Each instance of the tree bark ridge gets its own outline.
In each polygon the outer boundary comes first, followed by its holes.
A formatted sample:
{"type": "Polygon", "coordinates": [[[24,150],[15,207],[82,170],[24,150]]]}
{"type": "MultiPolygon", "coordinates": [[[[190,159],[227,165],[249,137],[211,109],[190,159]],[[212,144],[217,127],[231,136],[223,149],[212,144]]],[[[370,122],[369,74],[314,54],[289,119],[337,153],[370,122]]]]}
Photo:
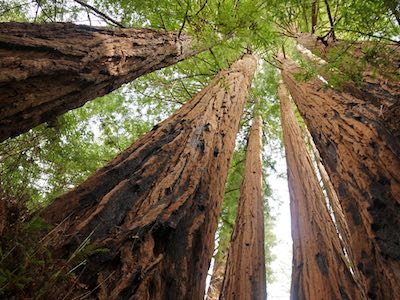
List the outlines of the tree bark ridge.
{"type": "Polygon", "coordinates": [[[258,299],[266,299],[266,279],[265,262],[264,239],[264,216],[262,181],[261,141],[262,133],[262,123],[261,118],[257,117],[254,121],[250,131],[247,149],[244,175],[240,191],[240,195],[236,220],[231,239],[227,260],[223,285],[220,298],[222,300],[241,299],[245,300],[258,299]]]}
{"type": "Polygon", "coordinates": [[[362,283],[370,299],[400,299],[400,232],[396,229],[400,227],[400,143],[386,127],[379,108],[372,103],[364,101],[346,93],[340,93],[328,88],[318,79],[302,82],[296,81],[293,75],[301,71],[294,62],[282,58],[282,77],[308,127],[343,208],[350,231],[351,247],[356,266],[360,273],[362,283]]]}
{"type": "Polygon", "coordinates": [[[182,33],[179,38],[177,33],[147,29],[113,29],[102,27],[92,27],[67,23],[29,24],[31,23],[3,23],[0,28],[0,141],[27,131],[40,124],[49,121],[70,110],[82,106],[88,101],[107,94],[140,76],[176,63],[196,53],[192,48],[192,39],[182,33]]]}
{"type": "Polygon", "coordinates": [[[56,228],[45,238],[55,256],[65,259],[87,236],[95,246],[108,249],[106,253],[96,254],[88,258],[88,264],[80,278],[81,282],[91,288],[99,285],[98,298],[103,299],[116,299],[120,297],[134,299],[203,299],[206,278],[213,247],[229,164],[234,149],[236,132],[256,66],[256,58],[246,55],[225,71],[221,71],[213,81],[168,119],[161,123],[75,189],[54,201],[41,215],[56,228]]]}

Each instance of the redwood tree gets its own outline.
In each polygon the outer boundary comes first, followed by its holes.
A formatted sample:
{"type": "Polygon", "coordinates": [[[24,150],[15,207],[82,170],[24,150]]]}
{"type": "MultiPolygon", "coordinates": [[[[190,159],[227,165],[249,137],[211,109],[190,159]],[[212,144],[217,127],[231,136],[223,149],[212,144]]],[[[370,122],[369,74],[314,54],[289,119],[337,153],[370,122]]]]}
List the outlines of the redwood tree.
{"type": "Polygon", "coordinates": [[[32,24],[28,23],[2,23],[0,27],[0,141],[27,131],[43,122],[50,121],[69,110],[79,107],[87,102],[110,92],[140,76],[173,64],[194,54],[191,39],[185,34],[147,29],[114,29],[103,27],[92,27],[67,23],[32,24]]]}
{"type": "Polygon", "coordinates": [[[260,118],[255,118],[250,132],[246,154],[246,159],[244,175],[241,189],[235,226],[233,231],[227,260],[224,280],[221,293],[220,299],[266,299],[266,275],[265,266],[263,200],[261,151],[262,122],[260,118]]]}
{"type": "Polygon", "coordinates": [[[288,173],[288,178],[290,197],[290,203],[292,223],[293,255],[291,299],[364,299],[361,292],[355,283],[346,262],[336,229],[328,211],[322,190],[320,186],[300,128],[293,112],[286,88],[281,84],[279,88],[279,95],[281,106],[281,115],[288,173]]]}
{"type": "MultiPolygon", "coordinates": [[[[88,263],[79,277],[80,286],[84,285],[91,289],[97,288],[97,296],[102,299],[203,299],[206,278],[213,249],[214,237],[221,205],[223,199],[225,182],[235,143],[235,137],[256,64],[255,58],[247,54],[225,71],[221,71],[209,85],[195,96],[172,116],[160,124],[75,189],[54,201],[41,215],[56,227],[45,239],[55,257],[65,260],[88,237],[94,245],[108,251],[91,255],[87,259],[88,263]]],[[[54,294],[59,297],[62,292],[55,290],[54,294]]]]}
{"type": "Polygon", "coordinates": [[[330,82],[332,78],[336,79],[342,77],[349,78],[340,84],[340,88],[347,93],[366,102],[371,102],[380,109],[387,128],[400,139],[400,133],[398,129],[400,125],[399,117],[400,109],[400,79],[398,71],[400,60],[400,46],[395,44],[387,44],[363,41],[353,42],[342,40],[334,40],[331,38],[325,39],[319,38],[312,34],[298,34],[297,41],[303,46],[318,56],[330,63],[327,67],[322,68],[322,75],[330,82]],[[333,71],[332,65],[336,67],[341,73],[333,71]]]}
{"type": "Polygon", "coordinates": [[[386,126],[380,108],[373,103],[352,96],[346,93],[340,93],[324,86],[322,82],[316,78],[306,82],[297,81],[294,76],[299,70],[295,63],[287,59],[282,59],[282,77],[308,127],[344,210],[350,232],[351,246],[356,266],[362,276],[363,285],[367,288],[368,297],[372,299],[395,299],[400,298],[400,239],[400,164],[400,142],[386,126]]]}

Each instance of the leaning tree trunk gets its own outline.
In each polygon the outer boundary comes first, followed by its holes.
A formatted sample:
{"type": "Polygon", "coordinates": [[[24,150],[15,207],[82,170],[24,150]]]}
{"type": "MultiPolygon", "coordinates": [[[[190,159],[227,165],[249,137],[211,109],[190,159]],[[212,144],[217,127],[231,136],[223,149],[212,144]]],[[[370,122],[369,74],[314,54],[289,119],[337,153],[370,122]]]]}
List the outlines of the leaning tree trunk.
{"type": "Polygon", "coordinates": [[[79,278],[81,283],[91,288],[98,286],[98,298],[103,299],[202,299],[205,291],[205,281],[213,249],[214,237],[224,193],[224,186],[235,143],[235,137],[256,64],[254,57],[246,55],[225,71],[221,71],[212,82],[172,116],[160,124],[75,189],[54,201],[41,215],[56,227],[46,239],[55,257],[65,258],[88,237],[97,247],[106,248],[107,252],[95,254],[88,258],[88,263],[79,278]]]}
{"type": "Polygon", "coordinates": [[[321,68],[323,76],[329,81],[333,78],[340,76],[351,77],[356,69],[360,69],[361,77],[356,82],[348,80],[341,85],[342,90],[361,100],[372,103],[379,108],[386,123],[386,127],[398,138],[400,138],[400,131],[398,130],[400,123],[399,119],[400,107],[400,81],[399,76],[400,54],[400,46],[391,44],[389,45],[382,45],[372,42],[352,42],[335,40],[329,39],[325,41],[310,34],[298,34],[297,40],[299,44],[311,51],[312,53],[337,67],[340,72],[344,72],[344,74],[333,72],[331,65],[326,68],[321,68]],[[369,52],[372,58],[367,57],[369,52]],[[366,50],[369,48],[373,50],[366,50]]]}
{"type": "Polygon", "coordinates": [[[351,246],[356,265],[362,277],[363,285],[367,287],[368,295],[370,299],[400,299],[400,212],[400,143],[386,127],[380,109],[373,104],[354,97],[345,93],[340,93],[323,86],[322,82],[317,79],[306,82],[295,81],[294,74],[300,71],[294,63],[286,59],[282,59],[282,76],[291,93],[294,100],[309,129],[315,143],[344,210],[350,231],[351,246]]]}
{"type": "Polygon", "coordinates": [[[105,95],[140,76],[173,64],[196,53],[191,48],[191,39],[186,35],[173,32],[159,31],[148,29],[113,29],[102,27],[92,27],[67,23],[32,24],[27,23],[2,23],[0,27],[0,141],[27,131],[35,126],[52,119],[93,99],[105,95]]]}
{"type": "Polygon", "coordinates": [[[360,290],[354,281],[346,262],[336,229],[327,208],[323,192],[320,186],[311,161],[302,133],[292,109],[286,88],[282,83],[279,87],[279,95],[281,106],[281,116],[288,171],[288,176],[292,225],[293,249],[293,263],[291,293],[291,299],[308,300],[331,299],[364,299],[360,290]]]}
{"type": "Polygon", "coordinates": [[[229,249],[223,285],[221,293],[220,299],[266,299],[266,279],[265,262],[264,239],[264,230],[262,176],[261,148],[262,124],[261,118],[255,118],[250,132],[248,144],[246,152],[246,161],[243,180],[240,191],[240,195],[238,206],[237,215],[229,249]]]}

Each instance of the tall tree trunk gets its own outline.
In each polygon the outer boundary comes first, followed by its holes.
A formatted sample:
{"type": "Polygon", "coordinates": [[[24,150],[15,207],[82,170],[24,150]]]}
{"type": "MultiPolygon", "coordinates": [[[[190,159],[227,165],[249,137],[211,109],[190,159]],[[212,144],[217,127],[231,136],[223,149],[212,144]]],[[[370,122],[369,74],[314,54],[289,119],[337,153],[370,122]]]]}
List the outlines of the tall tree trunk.
{"type": "Polygon", "coordinates": [[[323,192],[320,186],[299,126],[291,106],[286,88],[281,84],[279,88],[279,95],[281,106],[281,116],[288,171],[288,176],[292,222],[293,252],[293,263],[291,293],[291,299],[307,300],[328,299],[363,299],[361,292],[355,283],[344,258],[344,254],[333,222],[327,208],[323,192]]]}
{"type": "Polygon", "coordinates": [[[186,35],[173,32],[159,31],[148,29],[113,29],[102,27],[92,27],[67,23],[32,24],[28,23],[2,23],[0,27],[0,141],[27,131],[37,125],[50,120],[95,98],[105,95],[140,76],[173,64],[196,53],[191,48],[191,39],[186,35]]]}
{"type": "Polygon", "coordinates": [[[226,261],[226,256],[227,255],[214,259],[214,261],[213,272],[211,276],[209,288],[208,288],[206,300],[218,300],[221,292],[224,275],[225,271],[226,261]]]}
{"type": "Polygon", "coordinates": [[[282,59],[282,77],[308,127],[344,210],[350,231],[351,245],[356,265],[362,276],[363,285],[367,287],[368,295],[370,299],[400,299],[400,227],[400,141],[385,127],[379,107],[345,93],[339,93],[324,86],[317,78],[306,82],[295,81],[294,74],[300,70],[292,61],[282,59]]]}
{"type": "Polygon", "coordinates": [[[203,299],[206,278],[213,249],[214,237],[224,193],[225,182],[235,143],[236,134],[256,64],[255,57],[246,55],[225,71],[221,71],[213,81],[172,116],[160,124],[75,189],[54,201],[41,215],[56,227],[46,239],[56,257],[65,258],[89,236],[94,245],[109,250],[105,253],[94,254],[88,258],[88,263],[80,278],[80,282],[92,288],[98,285],[98,298],[103,299],[203,299]]]}
{"type": "MultiPolygon", "coordinates": [[[[315,159],[317,168],[323,184],[323,186],[326,192],[330,207],[334,216],[334,221],[338,231],[341,236],[342,246],[347,252],[351,252],[350,241],[350,236],[347,222],[341,205],[328,174],[327,173],[325,168],[322,163],[319,153],[314,144],[310,136],[310,141],[312,149],[315,159]]],[[[355,262],[350,261],[353,268],[355,262]]],[[[349,256],[352,258],[355,256],[351,255],[349,256]]]]}
{"type": "Polygon", "coordinates": [[[221,293],[220,299],[266,299],[266,273],[265,266],[263,201],[262,176],[261,148],[262,122],[260,118],[255,118],[250,132],[248,144],[246,152],[246,160],[243,181],[241,187],[237,215],[229,249],[223,285],[221,293]]]}

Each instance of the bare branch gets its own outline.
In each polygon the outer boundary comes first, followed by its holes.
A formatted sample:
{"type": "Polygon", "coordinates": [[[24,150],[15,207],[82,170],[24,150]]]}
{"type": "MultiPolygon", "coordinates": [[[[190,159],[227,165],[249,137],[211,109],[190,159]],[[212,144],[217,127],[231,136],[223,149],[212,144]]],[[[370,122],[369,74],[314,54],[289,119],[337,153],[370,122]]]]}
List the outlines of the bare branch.
{"type": "Polygon", "coordinates": [[[108,16],[104,13],[100,11],[96,8],[80,0],[74,0],[74,1],[83,6],[91,10],[103,18],[118,26],[122,28],[127,28],[119,22],[108,16]]]}

